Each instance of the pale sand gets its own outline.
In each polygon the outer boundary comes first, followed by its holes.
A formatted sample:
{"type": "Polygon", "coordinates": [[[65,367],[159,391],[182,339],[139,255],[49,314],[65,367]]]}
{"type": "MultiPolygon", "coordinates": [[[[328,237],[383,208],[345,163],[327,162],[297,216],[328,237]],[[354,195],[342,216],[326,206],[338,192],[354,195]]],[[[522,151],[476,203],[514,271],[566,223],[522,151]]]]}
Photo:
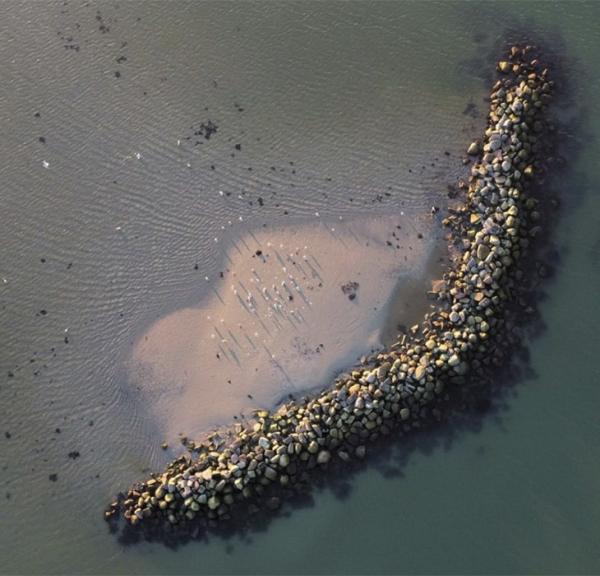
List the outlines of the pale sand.
{"type": "Polygon", "coordinates": [[[181,433],[194,439],[214,427],[251,417],[255,408],[272,408],[290,395],[299,396],[307,391],[331,385],[336,374],[355,365],[360,357],[394,338],[398,323],[411,323],[421,317],[427,305],[426,293],[438,272],[435,265],[439,258],[439,244],[432,233],[434,225],[431,216],[401,215],[282,227],[250,233],[230,247],[223,266],[223,279],[208,288],[208,293],[198,307],[182,309],[159,320],[137,340],[129,366],[130,379],[142,392],[142,398],[166,439],[172,441],[181,433]],[[349,282],[359,283],[354,301],[342,292],[341,286],[349,282]]]}

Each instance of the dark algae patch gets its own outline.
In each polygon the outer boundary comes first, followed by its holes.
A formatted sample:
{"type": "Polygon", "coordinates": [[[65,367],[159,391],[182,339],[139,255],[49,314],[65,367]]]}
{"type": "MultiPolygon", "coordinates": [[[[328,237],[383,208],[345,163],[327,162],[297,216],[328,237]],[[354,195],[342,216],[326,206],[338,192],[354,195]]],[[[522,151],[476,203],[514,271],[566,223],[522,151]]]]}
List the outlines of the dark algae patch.
{"type": "MultiPolygon", "coordinates": [[[[118,519],[125,520],[124,538],[157,538],[173,544],[200,537],[208,530],[224,531],[259,522],[277,513],[284,502],[305,496],[324,476],[340,476],[368,456],[387,437],[398,439],[442,421],[459,406],[481,413],[488,411],[489,374],[504,365],[520,342],[519,326],[532,310],[527,272],[532,268],[527,256],[541,230],[544,208],[534,193],[536,183],[542,184],[554,136],[547,111],[555,85],[543,60],[531,46],[512,46],[497,67],[498,78],[490,94],[486,129],[480,140],[468,146],[468,154],[474,159],[468,183],[458,184],[456,196],[461,203],[451,208],[443,223],[449,228],[448,242],[453,261],[434,293],[436,301],[432,311],[385,350],[372,355],[359,366],[337,378],[333,386],[316,395],[289,401],[273,411],[258,410],[251,425],[235,424],[211,435],[201,443],[186,442],[190,453],[173,461],[165,470],[137,484],[107,507],[105,517],[116,530],[118,519]]],[[[341,287],[346,297],[356,296],[357,284],[350,282],[341,287]]]]}
{"type": "Polygon", "coordinates": [[[342,289],[343,294],[347,296],[350,301],[355,300],[359,287],[359,283],[354,281],[349,281],[341,286],[341,291],[342,289]]]}

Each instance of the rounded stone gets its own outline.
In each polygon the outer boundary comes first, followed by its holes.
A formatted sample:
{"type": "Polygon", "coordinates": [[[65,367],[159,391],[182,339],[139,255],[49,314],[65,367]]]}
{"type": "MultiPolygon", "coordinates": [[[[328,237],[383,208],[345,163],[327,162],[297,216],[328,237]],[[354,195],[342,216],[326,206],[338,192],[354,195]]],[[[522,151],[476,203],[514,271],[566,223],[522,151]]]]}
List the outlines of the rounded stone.
{"type": "Polygon", "coordinates": [[[467,154],[470,155],[476,155],[480,153],[481,149],[480,145],[477,141],[473,141],[469,146],[467,150],[467,154]]]}
{"type": "Polygon", "coordinates": [[[317,463],[321,465],[326,464],[330,461],[331,457],[331,456],[330,452],[326,450],[323,450],[318,453],[317,459],[317,463]]]}

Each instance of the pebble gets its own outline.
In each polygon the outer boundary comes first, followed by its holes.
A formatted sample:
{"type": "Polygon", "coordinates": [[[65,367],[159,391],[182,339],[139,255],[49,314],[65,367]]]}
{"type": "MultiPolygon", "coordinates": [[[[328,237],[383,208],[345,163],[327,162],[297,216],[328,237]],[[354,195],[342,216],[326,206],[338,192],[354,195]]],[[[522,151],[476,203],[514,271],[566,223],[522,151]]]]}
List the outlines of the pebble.
{"type": "Polygon", "coordinates": [[[358,458],[363,459],[366,455],[366,447],[363,445],[361,445],[357,447],[355,451],[355,454],[358,458]]]}
{"type": "Polygon", "coordinates": [[[480,144],[478,142],[474,141],[469,146],[467,150],[467,154],[469,155],[473,155],[474,156],[479,154],[481,150],[480,144]]]}
{"type": "Polygon", "coordinates": [[[265,470],[264,474],[266,478],[272,481],[276,480],[278,476],[276,470],[270,467],[266,467],[265,470]]]}
{"type": "Polygon", "coordinates": [[[420,380],[424,377],[426,373],[426,367],[420,364],[416,367],[414,374],[414,376],[416,380],[420,380]]]}
{"type": "Polygon", "coordinates": [[[317,463],[321,465],[326,464],[330,461],[331,457],[331,456],[330,452],[326,450],[323,450],[318,453],[317,459],[317,463]]]}
{"type": "Polygon", "coordinates": [[[477,256],[478,260],[482,261],[485,260],[490,253],[490,249],[487,245],[483,244],[480,244],[477,249],[477,256]]]}

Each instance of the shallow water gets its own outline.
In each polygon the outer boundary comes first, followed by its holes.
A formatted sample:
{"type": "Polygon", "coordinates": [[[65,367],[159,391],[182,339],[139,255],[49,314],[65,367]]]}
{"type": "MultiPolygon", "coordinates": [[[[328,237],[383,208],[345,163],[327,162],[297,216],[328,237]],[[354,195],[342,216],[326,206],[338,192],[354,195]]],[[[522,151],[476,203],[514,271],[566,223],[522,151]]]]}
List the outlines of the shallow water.
{"type": "Polygon", "coordinates": [[[1,3],[0,103],[2,196],[0,275],[0,425],[0,475],[4,493],[0,515],[0,571],[7,573],[396,573],[400,572],[587,573],[600,571],[599,521],[600,441],[596,324],[600,319],[600,202],[597,192],[600,121],[598,4],[590,3],[276,3],[78,3],[1,3]],[[217,281],[229,248],[250,232],[284,226],[421,211],[444,200],[447,186],[463,171],[457,156],[484,120],[463,113],[470,102],[484,112],[489,48],[511,27],[520,25],[535,32],[569,57],[577,105],[586,127],[568,136],[584,146],[559,183],[564,190],[564,212],[556,234],[562,258],[542,310],[547,329],[531,344],[530,375],[520,381],[503,412],[484,418],[480,430],[417,440],[400,453],[400,476],[373,466],[353,478],[345,500],[327,491],[315,495],[315,506],[295,511],[245,541],[217,539],[172,551],[153,544],[124,548],[108,532],[100,514],[111,495],[165,462],[156,421],[125,370],[136,340],[159,319],[203,301],[217,281]]]}
{"type": "Polygon", "coordinates": [[[430,305],[426,294],[441,266],[437,249],[440,223],[428,215],[406,213],[404,209],[396,216],[378,216],[258,230],[240,238],[225,255],[224,268],[208,294],[197,306],[181,309],[161,318],[138,338],[128,364],[129,383],[140,391],[142,405],[148,408],[166,440],[180,446],[179,433],[195,439],[218,425],[229,425],[235,418],[246,422],[257,408],[274,408],[279,402],[328,386],[339,372],[350,369],[362,354],[381,347],[386,340],[388,320],[407,321],[407,316],[421,318],[430,305]],[[417,286],[420,298],[413,297],[417,286]]]}

